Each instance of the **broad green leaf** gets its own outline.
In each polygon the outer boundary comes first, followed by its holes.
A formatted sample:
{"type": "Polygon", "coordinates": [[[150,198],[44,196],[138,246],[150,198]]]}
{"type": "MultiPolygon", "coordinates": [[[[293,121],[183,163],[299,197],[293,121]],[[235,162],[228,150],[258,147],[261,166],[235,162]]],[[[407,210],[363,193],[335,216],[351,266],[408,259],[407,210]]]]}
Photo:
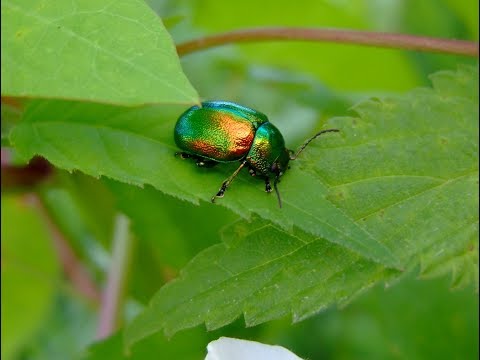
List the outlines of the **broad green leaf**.
{"type": "MultiPolygon", "coordinates": [[[[264,221],[256,221],[249,223],[242,221],[227,229],[224,234],[224,243],[213,246],[200,253],[181,273],[180,277],[161,288],[152,300],[150,306],[127,327],[125,335],[126,343],[130,345],[152,333],[163,331],[168,337],[180,330],[204,323],[209,331],[228,324],[243,314],[247,326],[252,326],[291,314],[294,322],[305,319],[333,304],[344,306],[361,293],[378,282],[393,282],[405,273],[416,273],[420,259],[415,249],[411,251],[411,256],[417,260],[403,272],[386,268],[324,240],[299,231],[287,233],[264,221]]],[[[478,248],[476,253],[472,252],[469,266],[478,268],[478,248]]],[[[437,245],[447,246],[453,239],[460,248],[463,240],[450,238],[437,245]]],[[[468,239],[467,248],[474,246],[478,239],[468,239]]],[[[449,259],[443,261],[444,273],[449,269],[449,259]]],[[[471,278],[462,284],[470,286],[473,282],[471,278]]],[[[454,272],[452,286],[458,286],[454,272]]]]}
{"type": "Polygon", "coordinates": [[[2,95],[26,97],[77,99],[126,105],[135,105],[149,103],[172,103],[191,104],[199,102],[198,95],[182,72],[172,40],[160,20],[145,3],[139,0],[132,0],[119,2],[87,0],[45,2],[41,0],[13,0],[2,2],[2,61],[1,65],[2,83],[2,95]]]}
{"type": "MultiPolygon", "coordinates": [[[[308,157],[321,158],[327,171],[323,171],[313,160],[305,159],[306,173],[315,173],[329,185],[326,197],[369,234],[386,244],[403,266],[404,272],[409,272],[421,266],[424,278],[452,272],[452,287],[462,287],[478,281],[478,110],[477,76],[472,68],[461,68],[457,73],[441,72],[432,77],[436,90],[419,89],[403,98],[364,102],[356,107],[360,119],[349,119],[353,125],[351,129],[344,127],[345,118],[331,119],[332,125],[345,130],[342,144],[330,147],[328,152],[324,152],[320,143],[311,150],[308,157]],[[434,127],[425,119],[436,119],[434,127]]],[[[243,313],[246,324],[250,326],[291,313],[295,322],[311,315],[333,303],[344,303],[375,282],[388,280],[399,273],[322,239],[300,231],[287,233],[266,222],[255,222],[232,229],[233,235],[222,244],[209,248],[196,257],[184,270],[178,280],[164,286],[153,299],[149,307],[127,328],[126,339],[129,344],[153,332],[162,330],[168,334],[203,323],[211,330],[229,323],[243,313]]]]}
{"type": "MultiPolygon", "coordinates": [[[[129,109],[98,105],[63,102],[36,102],[28,109],[22,123],[12,131],[11,141],[21,154],[28,158],[35,154],[43,155],[56,166],[70,171],[77,169],[96,177],[104,175],[120,181],[138,185],[149,184],[166,193],[182,199],[198,203],[198,199],[209,201],[222,182],[235,168],[238,164],[212,169],[198,169],[188,161],[183,161],[173,155],[177,150],[173,141],[173,130],[175,118],[185,109],[176,108],[172,117],[172,109],[159,106],[129,109]]],[[[287,229],[294,225],[356,250],[375,260],[399,266],[390,251],[325,198],[328,188],[322,180],[294,165],[282,182],[284,209],[279,209],[274,196],[265,195],[263,184],[245,174],[237,179],[226,197],[218,202],[245,217],[255,212],[287,229]]],[[[339,137],[332,136],[322,140],[324,144],[339,142],[339,137]]]]}
{"type": "Polygon", "coordinates": [[[3,330],[1,339],[2,347],[2,359],[12,359],[15,353],[28,342],[41,325],[53,303],[55,288],[58,283],[59,271],[58,263],[50,235],[35,206],[29,202],[28,198],[2,194],[1,229],[2,240],[1,245],[2,249],[1,268],[1,325],[3,330]]]}
{"type": "MultiPolygon", "coordinates": [[[[435,93],[422,89],[414,91],[405,98],[364,102],[355,108],[363,120],[355,125],[356,130],[345,129],[345,145],[323,155],[322,162],[334,168],[328,172],[313,170],[319,174],[324,174],[330,186],[328,198],[376,238],[381,239],[407,267],[417,262],[419,253],[423,255],[423,262],[427,264],[459,251],[469,253],[478,259],[478,251],[472,244],[478,232],[478,69],[464,67],[454,72],[440,72],[432,76],[435,93]],[[337,150],[349,161],[338,161],[337,150]]],[[[342,119],[332,119],[332,126],[340,126],[342,119]]],[[[308,155],[319,156],[319,152],[315,147],[308,155]]]]}
{"type": "MultiPolygon", "coordinates": [[[[477,212],[472,210],[479,197],[461,194],[478,194],[473,187],[476,178],[478,141],[476,137],[478,109],[477,68],[465,67],[456,72],[442,72],[433,77],[435,89],[419,89],[400,98],[363,102],[355,108],[360,118],[333,118],[327,126],[339,128],[342,133],[325,136],[314,143],[284,176],[280,188],[285,208],[279,210],[273,197],[264,194],[261,184],[245,174],[237,178],[225,198],[217,202],[245,217],[254,212],[286,229],[292,229],[293,225],[313,234],[356,251],[368,258],[392,266],[406,266],[410,260],[408,252],[392,251],[400,241],[407,249],[417,236],[414,223],[422,228],[421,243],[426,247],[434,243],[431,231],[450,226],[442,217],[451,214],[469,219],[475,218],[477,212]],[[412,211],[431,211],[434,204],[441,209],[421,223],[412,211]],[[456,210],[455,196],[465,196],[468,200],[460,212],[456,210]],[[399,230],[385,237],[390,229],[399,230]]],[[[28,109],[22,123],[12,131],[11,142],[26,159],[36,154],[41,154],[58,167],[69,170],[77,169],[96,177],[103,175],[125,182],[138,185],[149,184],[166,193],[188,201],[209,200],[223,180],[236,165],[201,170],[173,156],[176,149],[171,135],[175,119],[183,109],[156,106],[132,109],[64,102],[36,102],[28,109]]]]}
{"type": "Polygon", "coordinates": [[[248,327],[292,313],[295,322],[303,319],[336,302],[343,304],[378,281],[387,279],[397,273],[329,242],[300,231],[287,233],[264,221],[256,221],[249,223],[243,221],[228,229],[224,234],[224,244],[216,245],[198,254],[181,273],[180,278],[169,283],[156,294],[148,308],[127,327],[125,337],[128,345],[154,332],[163,330],[168,336],[182,329],[205,323],[209,331],[228,324],[243,314],[248,327]]]}

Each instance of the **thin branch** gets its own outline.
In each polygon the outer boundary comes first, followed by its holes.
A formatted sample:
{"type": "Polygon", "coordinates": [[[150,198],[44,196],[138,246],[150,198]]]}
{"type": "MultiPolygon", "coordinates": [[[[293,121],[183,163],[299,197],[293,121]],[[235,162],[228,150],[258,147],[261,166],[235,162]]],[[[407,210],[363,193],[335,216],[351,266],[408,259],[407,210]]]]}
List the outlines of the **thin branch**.
{"type": "Polygon", "coordinates": [[[479,46],[478,42],[451,39],[447,39],[401,34],[325,28],[297,28],[280,27],[276,28],[257,28],[245,29],[204,37],[177,45],[177,52],[179,56],[183,56],[198,51],[231,43],[235,43],[286,40],[342,43],[389,48],[462,55],[474,57],[479,57],[479,46]]]}
{"type": "Polygon", "coordinates": [[[132,240],[129,230],[130,223],[128,218],[124,214],[119,214],[116,218],[113,239],[113,244],[111,264],[109,268],[107,279],[107,283],[102,296],[98,328],[97,331],[97,339],[102,339],[108,337],[116,330],[118,326],[124,298],[127,280],[129,273],[129,267],[131,258],[132,246],[132,240]]]}

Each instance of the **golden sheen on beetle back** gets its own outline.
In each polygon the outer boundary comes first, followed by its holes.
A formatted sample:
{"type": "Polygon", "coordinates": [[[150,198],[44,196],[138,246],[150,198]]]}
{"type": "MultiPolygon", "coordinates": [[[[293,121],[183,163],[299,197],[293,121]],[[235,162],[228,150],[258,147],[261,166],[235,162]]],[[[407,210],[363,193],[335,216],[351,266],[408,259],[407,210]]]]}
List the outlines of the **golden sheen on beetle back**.
{"type": "Polygon", "coordinates": [[[196,107],[192,107],[180,117],[175,129],[175,140],[178,146],[183,150],[192,152],[197,155],[220,162],[228,162],[238,160],[245,156],[252,144],[255,134],[255,128],[253,123],[234,112],[230,111],[222,111],[205,107],[200,108],[196,107]]]}

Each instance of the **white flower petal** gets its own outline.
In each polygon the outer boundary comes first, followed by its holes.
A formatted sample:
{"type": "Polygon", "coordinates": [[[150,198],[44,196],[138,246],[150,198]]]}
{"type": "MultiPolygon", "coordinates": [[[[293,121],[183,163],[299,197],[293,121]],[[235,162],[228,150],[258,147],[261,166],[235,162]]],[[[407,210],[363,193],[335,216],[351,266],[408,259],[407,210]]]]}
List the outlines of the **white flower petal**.
{"type": "Polygon", "coordinates": [[[205,360],[303,360],[291,352],[280,346],[263,344],[258,342],[232,338],[222,337],[217,340],[210,342],[207,347],[208,353],[205,360]]]}

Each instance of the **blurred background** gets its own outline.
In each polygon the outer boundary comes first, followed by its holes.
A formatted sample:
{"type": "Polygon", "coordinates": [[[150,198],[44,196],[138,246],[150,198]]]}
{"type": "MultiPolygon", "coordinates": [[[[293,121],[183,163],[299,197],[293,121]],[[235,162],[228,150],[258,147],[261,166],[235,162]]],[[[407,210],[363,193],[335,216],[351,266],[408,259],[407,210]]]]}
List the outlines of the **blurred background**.
{"type": "MultiPolygon", "coordinates": [[[[85,352],[97,333],[100,294],[111,259],[111,241],[117,212],[127,209],[133,219],[132,232],[136,240],[124,314],[125,320],[131,319],[164,283],[176,277],[183,266],[201,250],[221,241],[219,231],[238,217],[221,206],[201,203],[202,209],[159,193],[150,187],[142,189],[105,179],[94,179],[81,174],[58,171],[36,187],[2,188],[2,354],[11,359],[123,359],[120,332],[85,352]]],[[[180,59],[183,69],[203,100],[221,99],[235,101],[264,112],[282,131],[292,149],[330,117],[352,114],[349,107],[367,97],[400,94],[415,87],[429,85],[428,75],[438,70],[454,70],[458,64],[474,64],[478,60],[464,57],[342,45],[299,42],[265,42],[254,44],[230,45],[188,55],[180,59]]],[[[390,288],[378,287],[362,295],[344,309],[333,308],[293,326],[289,318],[246,329],[242,319],[222,329],[208,333],[201,327],[179,333],[168,341],[160,334],[143,340],[134,347],[132,357],[136,359],[164,358],[199,359],[204,357],[206,343],[220,336],[230,336],[283,345],[302,357],[312,359],[478,359],[478,296],[472,288],[451,291],[449,279],[421,280],[409,275],[390,288]]],[[[394,32],[478,41],[478,2],[471,0],[363,0],[259,1],[247,0],[235,2],[166,0],[146,2],[161,17],[176,44],[206,35],[248,27],[275,26],[329,27],[394,32]]],[[[15,109],[2,103],[2,131],[18,114],[15,109]]],[[[15,163],[15,154],[2,150],[2,159],[15,163]]]]}

